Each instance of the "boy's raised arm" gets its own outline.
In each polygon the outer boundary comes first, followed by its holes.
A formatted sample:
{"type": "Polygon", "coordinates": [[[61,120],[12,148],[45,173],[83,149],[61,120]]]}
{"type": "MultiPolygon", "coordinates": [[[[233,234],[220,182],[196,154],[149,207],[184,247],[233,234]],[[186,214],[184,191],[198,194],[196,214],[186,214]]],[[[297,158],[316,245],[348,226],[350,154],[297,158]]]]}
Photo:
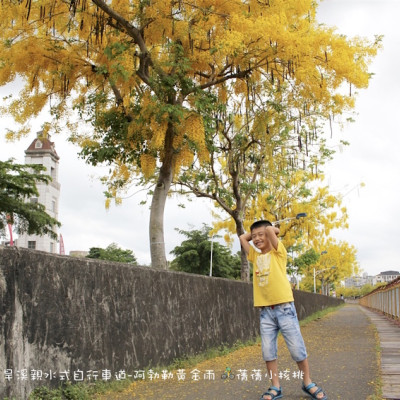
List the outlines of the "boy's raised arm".
{"type": "Polygon", "coordinates": [[[242,234],[240,237],[239,237],[241,245],[247,255],[249,254],[250,249],[250,245],[249,243],[252,239],[251,233],[250,232],[242,234]]]}
{"type": "Polygon", "coordinates": [[[278,247],[279,240],[278,237],[280,230],[278,227],[274,226],[270,226],[266,227],[266,234],[271,244],[274,247],[275,251],[278,247]]]}

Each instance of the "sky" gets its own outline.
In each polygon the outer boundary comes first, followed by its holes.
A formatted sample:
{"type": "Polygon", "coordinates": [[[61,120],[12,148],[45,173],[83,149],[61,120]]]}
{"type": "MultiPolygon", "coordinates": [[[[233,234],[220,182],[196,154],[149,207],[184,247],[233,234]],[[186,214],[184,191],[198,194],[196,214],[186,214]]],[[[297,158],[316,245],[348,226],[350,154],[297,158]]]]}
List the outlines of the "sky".
{"type": "MultiPolygon", "coordinates": [[[[400,148],[400,139],[397,114],[400,110],[400,81],[397,75],[399,62],[400,32],[397,19],[400,14],[400,0],[323,0],[318,9],[317,20],[329,26],[335,26],[338,32],[349,37],[360,36],[373,40],[374,35],[384,35],[382,48],[369,69],[374,73],[368,89],[359,91],[356,104],[354,122],[345,126],[342,131],[337,125],[333,127],[333,138],[348,140],[351,144],[337,153],[333,161],[325,167],[325,175],[332,192],[343,193],[343,204],[348,208],[350,229],[333,232],[336,239],[346,241],[356,247],[358,261],[362,270],[373,276],[385,270],[400,270],[398,245],[400,212],[398,197],[400,178],[400,160],[396,150],[400,148]]],[[[124,249],[131,249],[142,266],[150,264],[148,229],[150,196],[146,205],[139,204],[147,195],[138,188],[131,188],[120,206],[112,206],[106,211],[104,204],[104,188],[98,180],[107,170],[88,166],[77,154],[79,149],[66,140],[66,133],[51,137],[60,158],[59,171],[59,181],[61,185],[59,216],[62,226],[59,231],[63,236],[66,254],[75,250],[87,250],[91,247],[105,247],[114,242],[124,249]]],[[[201,228],[203,223],[212,225],[211,202],[203,199],[194,199],[190,202],[177,197],[172,197],[167,200],[164,223],[167,258],[171,260],[170,251],[184,239],[175,229],[191,230],[201,228]]],[[[0,117],[0,160],[15,158],[17,162],[24,163],[24,152],[36,136],[43,121],[40,116],[32,122],[31,134],[18,142],[5,142],[4,130],[14,124],[9,118],[0,117]]],[[[239,250],[238,240],[234,241],[233,250],[239,250]]],[[[0,88],[0,97],[8,93],[4,88],[0,88]]]]}

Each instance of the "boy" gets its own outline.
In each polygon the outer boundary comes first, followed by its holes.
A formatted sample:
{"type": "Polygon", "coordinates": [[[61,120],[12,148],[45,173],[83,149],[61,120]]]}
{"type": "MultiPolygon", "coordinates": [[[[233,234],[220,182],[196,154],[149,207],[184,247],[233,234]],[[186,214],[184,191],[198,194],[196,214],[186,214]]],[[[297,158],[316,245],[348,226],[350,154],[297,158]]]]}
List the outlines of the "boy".
{"type": "Polygon", "coordinates": [[[327,400],[327,396],[321,388],[311,381],[307,356],[297,317],[292,289],[286,275],[287,252],[285,248],[278,238],[279,229],[266,220],[261,220],[252,224],[249,232],[240,236],[240,241],[243,248],[253,269],[253,284],[254,306],[261,308],[260,319],[260,329],[262,344],[262,352],[272,384],[270,388],[261,396],[260,400],[275,400],[283,397],[278,376],[277,351],[277,336],[280,329],[292,357],[297,363],[300,370],[303,374],[303,381],[302,390],[314,399],[327,400]],[[250,240],[259,251],[258,253],[250,244],[250,240]]]}

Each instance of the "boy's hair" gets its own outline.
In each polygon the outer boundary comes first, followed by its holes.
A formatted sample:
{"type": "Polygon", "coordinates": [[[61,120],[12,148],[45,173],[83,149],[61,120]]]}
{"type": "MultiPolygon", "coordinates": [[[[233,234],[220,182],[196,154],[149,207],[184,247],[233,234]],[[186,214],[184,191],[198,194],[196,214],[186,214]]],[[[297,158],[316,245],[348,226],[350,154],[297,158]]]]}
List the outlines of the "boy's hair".
{"type": "Polygon", "coordinates": [[[262,227],[272,226],[272,223],[270,221],[266,220],[257,220],[259,221],[255,221],[250,227],[250,231],[257,228],[262,227]]]}

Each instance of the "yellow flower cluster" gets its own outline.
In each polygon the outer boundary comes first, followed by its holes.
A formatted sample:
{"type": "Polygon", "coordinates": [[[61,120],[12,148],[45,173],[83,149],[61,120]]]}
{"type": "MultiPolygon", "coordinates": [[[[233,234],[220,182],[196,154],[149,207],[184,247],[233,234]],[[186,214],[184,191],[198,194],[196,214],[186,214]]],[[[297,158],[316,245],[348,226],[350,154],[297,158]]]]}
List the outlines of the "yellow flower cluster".
{"type": "Polygon", "coordinates": [[[151,155],[147,153],[143,153],[140,157],[141,165],[141,169],[143,174],[146,179],[150,178],[154,172],[156,167],[156,159],[151,155]]]}
{"type": "Polygon", "coordinates": [[[134,70],[134,62],[133,55],[129,52],[124,52],[120,60],[120,64],[126,72],[127,74],[128,72],[131,76],[134,70]]]}
{"type": "Polygon", "coordinates": [[[219,100],[221,103],[226,104],[227,102],[228,97],[228,93],[227,89],[225,85],[220,85],[218,88],[218,96],[219,100]]]}
{"type": "Polygon", "coordinates": [[[80,137],[82,138],[78,138],[77,143],[78,143],[80,147],[84,148],[85,147],[100,147],[100,144],[97,142],[88,137],[80,137]]]}
{"type": "Polygon", "coordinates": [[[2,84],[5,84],[11,81],[15,78],[15,73],[13,72],[9,63],[5,61],[2,61],[0,65],[0,82],[2,82],[2,84]]]}
{"type": "Polygon", "coordinates": [[[126,94],[122,96],[123,98],[123,105],[126,109],[129,108],[130,104],[130,99],[131,101],[129,94],[126,94]]]}
{"type": "Polygon", "coordinates": [[[121,15],[122,15],[127,19],[128,19],[130,14],[132,14],[132,8],[131,3],[130,1],[122,0],[112,0],[111,7],[115,10],[121,15]]]}
{"type": "Polygon", "coordinates": [[[242,79],[237,79],[234,86],[234,91],[236,95],[245,94],[247,93],[247,85],[246,81],[242,79]]]}
{"type": "Polygon", "coordinates": [[[31,131],[31,127],[28,125],[23,125],[22,127],[15,131],[10,129],[9,128],[5,134],[6,141],[7,140],[17,140],[27,136],[31,131]]]}
{"type": "Polygon", "coordinates": [[[201,164],[202,162],[202,164],[208,161],[209,159],[209,153],[206,147],[207,146],[205,146],[198,150],[198,157],[201,164]]]}
{"type": "Polygon", "coordinates": [[[204,142],[204,133],[205,135],[203,121],[201,116],[193,113],[189,115],[189,116],[185,121],[184,128],[186,132],[187,137],[194,142],[200,146],[205,143],[204,142]]]}
{"type": "Polygon", "coordinates": [[[165,136],[167,128],[167,124],[168,124],[166,120],[164,120],[160,123],[156,120],[154,116],[150,118],[150,128],[152,132],[151,147],[152,148],[156,150],[159,150],[163,148],[165,140],[165,136]]]}
{"type": "Polygon", "coordinates": [[[118,181],[124,180],[125,182],[129,182],[129,181],[131,177],[131,172],[126,164],[125,164],[119,160],[118,160],[110,176],[111,181],[109,184],[109,191],[115,199],[117,196],[118,189],[112,182],[117,180],[118,181]]]}
{"type": "Polygon", "coordinates": [[[199,115],[194,113],[190,113],[180,126],[177,129],[173,142],[174,149],[178,151],[175,160],[175,175],[179,172],[180,167],[184,166],[189,167],[193,162],[195,153],[196,152],[201,163],[205,162],[209,156],[205,142],[205,132],[202,117],[199,115]],[[194,144],[196,148],[192,148],[189,143],[194,144]]]}
{"type": "Polygon", "coordinates": [[[226,232],[224,235],[224,239],[228,246],[230,246],[233,244],[234,238],[236,235],[236,224],[233,218],[226,219],[225,216],[221,216],[221,215],[214,212],[213,216],[216,220],[213,224],[213,228],[210,233],[211,234],[216,234],[222,230],[226,232]]]}
{"type": "Polygon", "coordinates": [[[147,118],[150,119],[152,115],[155,106],[151,96],[151,93],[148,89],[144,94],[141,100],[141,116],[143,116],[143,118],[147,118]]]}
{"type": "Polygon", "coordinates": [[[234,53],[238,52],[242,53],[245,49],[245,45],[244,38],[247,34],[245,32],[241,33],[236,32],[238,31],[231,32],[233,31],[227,31],[224,35],[224,36],[221,40],[220,46],[223,48],[226,53],[234,54],[234,53]]]}
{"type": "Polygon", "coordinates": [[[243,122],[242,115],[238,114],[237,113],[234,117],[234,126],[237,131],[240,131],[243,125],[243,122]]]}
{"type": "Polygon", "coordinates": [[[173,139],[173,145],[174,149],[178,149],[182,146],[184,138],[185,131],[181,128],[180,130],[178,126],[178,128],[176,134],[173,139]]]}
{"type": "Polygon", "coordinates": [[[186,146],[184,146],[181,150],[179,154],[179,165],[181,166],[188,167],[192,164],[194,157],[194,155],[192,151],[186,146]]]}
{"type": "Polygon", "coordinates": [[[192,141],[196,146],[196,152],[198,155],[200,162],[205,162],[208,158],[209,155],[206,147],[204,126],[203,121],[201,116],[192,112],[185,120],[174,139],[174,148],[178,149],[183,146],[179,154],[179,158],[177,161],[177,165],[190,165],[193,161],[193,151],[186,145],[183,144],[185,135],[189,141],[192,141]],[[192,155],[190,158],[189,156],[189,151],[192,155]]]}
{"type": "Polygon", "coordinates": [[[120,164],[122,165],[119,165],[118,173],[119,177],[121,177],[124,181],[128,181],[130,177],[130,172],[128,168],[125,164],[120,164]]]}
{"type": "Polygon", "coordinates": [[[8,112],[14,117],[15,121],[22,124],[26,122],[29,118],[33,116],[37,116],[47,102],[48,98],[47,93],[39,93],[31,95],[25,93],[21,95],[20,99],[14,100],[10,105],[8,112]]]}

